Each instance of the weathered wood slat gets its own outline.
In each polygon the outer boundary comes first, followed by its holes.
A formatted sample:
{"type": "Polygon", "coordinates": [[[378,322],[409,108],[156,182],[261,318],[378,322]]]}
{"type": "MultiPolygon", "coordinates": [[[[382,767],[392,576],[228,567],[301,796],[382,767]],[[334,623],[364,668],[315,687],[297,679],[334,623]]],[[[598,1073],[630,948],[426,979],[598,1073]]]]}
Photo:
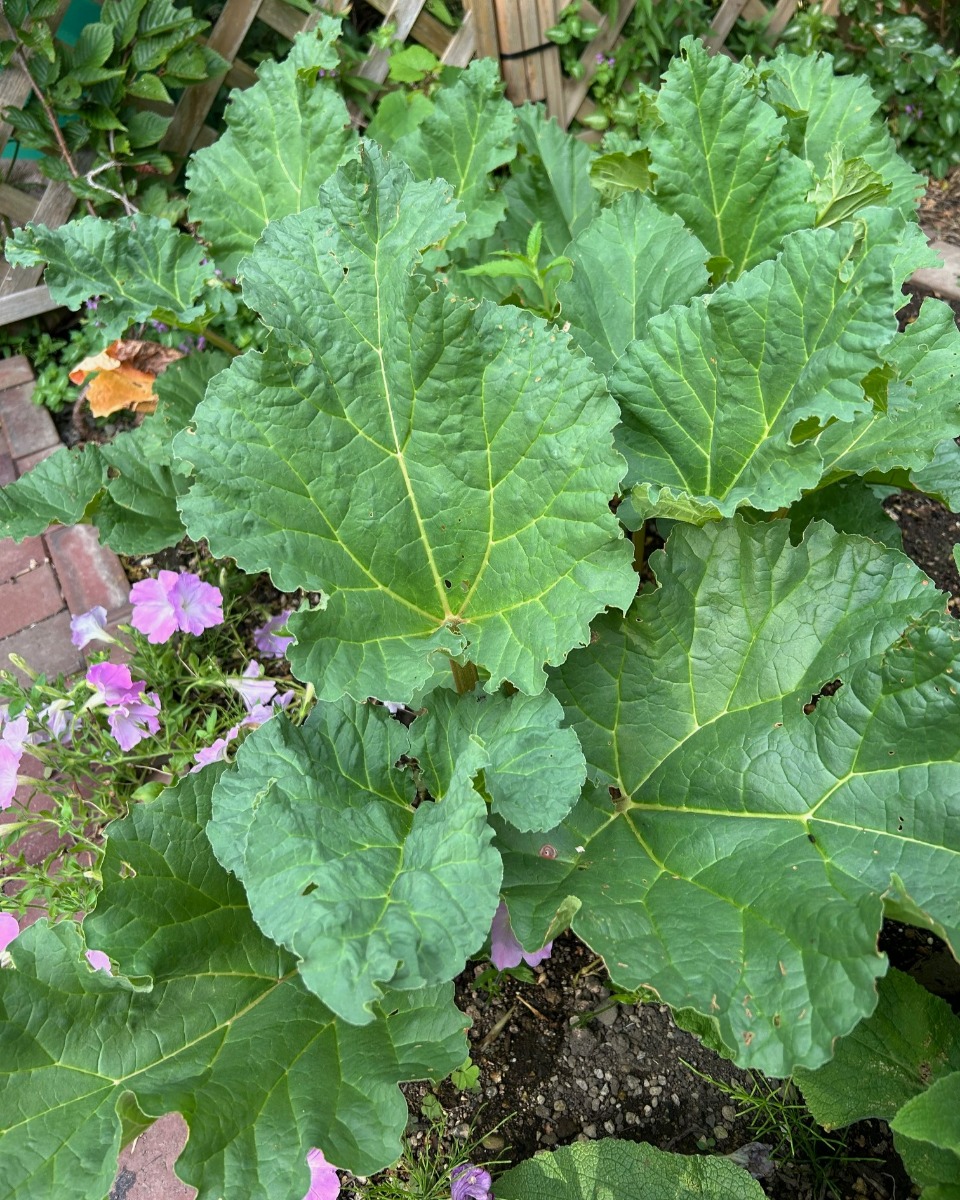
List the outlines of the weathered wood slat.
{"type": "MultiPolygon", "coordinates": [[[[413,27],[423,8],[425,0],[393,0],[385,14],[385,20],[393,23],[396,28],[395,38],[404,42],[412,31],[413,27]]],[[[389,52],[381,50],[377,50],[370,54],[358,73],[361,77],[380,83],[386,78],[389,66],[389,52]]]]}
{"type": "Polygon", "coordinates": [[[709,49],[715,52],[719,49],[732,29],[736,21],[749,0],[725,0],[710,25],[714,33],[704,41],[709,49]]]}
{"type": "Polygon", "coordinates": [[[0,326],[50,311],[57,307],[45,285],[41,285],[6,296],[0,296],[0,326]]]}
{"type": "MultiPolygon", "coordinates": [[[[161,148],[176,158],[184,157],[190,150],[212,105],[223,80],[222,76],[187,88],[177,105],[173,120],[162,141],[161,148]]],[[[244,38],[260,8],[261,0],[228,0],[208,40],[209,47],[231,62],[238,53],[244,38]]]]}
{"type": "MultiPolygon", "coordinates": [[[[76,204],[76,198],[66,183],[53,180],[47,187],[42,198],[36,206],[32,219],[40,223],[56,228],[68,220],[76,204]]],[[[41,278],[43,270],[42,266],[26,268],[12,268],[8,266],[7,271],[0,283],[0,296],[7,296],[19,291],[34,287],[41,278]]]]}

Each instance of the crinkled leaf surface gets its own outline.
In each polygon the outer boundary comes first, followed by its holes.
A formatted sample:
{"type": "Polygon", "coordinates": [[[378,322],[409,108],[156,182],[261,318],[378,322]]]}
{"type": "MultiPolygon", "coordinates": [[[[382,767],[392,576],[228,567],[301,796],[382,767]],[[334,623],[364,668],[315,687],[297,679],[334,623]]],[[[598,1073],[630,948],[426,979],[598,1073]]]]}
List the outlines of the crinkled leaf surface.
{"type": "Polygon", "coordinates": [[[507,200],[495,191],[491,173],[511,160],[516,155],[517,137],[516,108],[503,97],[503,86],[496,60],[485,58],[473,61],[453,85],[438,89],[431,113],[412,130],[398,137],[392,148],[394,154],[408,165],[415,177],[422,180],[442,178],[453,187],[456,200],[466,215],[466,224],[447,238],[445,245],[449,251],[465,246],[474,239],[489,237],[503,217],[507,200]]]}
{"type": "Polygon", "coordinates": [[[866,80],[861,75],[835,75],[833,58],[826,54],[803,56],[784,51],[764,64],[764,94],[768,102],[786,118],[786,132],[789,145],[794,154],[810,162],[819,179],[826,175],[831,149],[840,148],[847,159],[862,158],[892,190],[888,203],[908,215],[915,211],[924,181],[898,153],[886,123],[876,116],[880,104],[866,80]]]}
{"type": "Polygon", "coordinates": [[[589,173],[593,152],[586,143],[563,130],[554,119],[548,119],[542,105],[519,108],[519,140],[523,151],[502,191],[506,206],[506,216],[494,242],[503,242],[512,250],[522,251],[530,231],[539,220],[543,226],[542,254],[545,260],[562,254],[570,241],[591,222],[600,209],[598,194],[591,182],[589,173]]]}
{"type": "Polygon", "coordinates": [[[106,479],[106,466],[95,443],[79,449],[61,449],[41,461],[19,479],[0,490],[0,531],[2,535],[19,541],[41,534],[50,524],[59,523],[66,525],[80,523],[88,505],[103,487],[106,479]]]}
{"type": "Polygon", "coordinates": [[[226,113],[227,131],[213,145],[197,152],[191,159],[187,174],[190,219],[199,223],[202,236],[211,243],[219,265],[227,275],[235,275],[241,258],[251,250],[268,223],[316,204],[318,189],[349,153],[354,153],[357,142],[341,92],[316,77],[318,71],[338,68],[339,58],[334,44],[341,22],[322,13],[316,29],[299,34],[284,62],[264,61],[259,68],[257,85],[234,92],[226,113]]]}
{"type": "MultiPolygon", "coordinates": [[[[875,410],[860,380],[884,365],[886,351],[895,334],[893,282],[914,258],[926,258],[924,236],[895,213],[871,210],[874,218],[863,241],[855,223],[789,235],[777,260],[764,262],[714,294],[671,309],[650,321],[645,336],[630,344],[610,377],[611,389],[620,403],[624,422],[616,437],[628,460],[628,483],[634,483],[633,502],[643,515],[662,515],[697,522],[731,514],[742,504],[771,512],[797,499],[802,491],[815,487],[826,469],[817,430],[835,421],[824,436],[852,447],[860,430],[865,441],[869,416],[855,428],[855,419],[875,410]]],[[[881,445],[896,460],[904,421],[878,419],[871,454],[879,458],[881,445]]],[[[944,408],[941,396],[931,392],[937,410],[930,416],[922,403],[909,417],[930,439],[930,452],[940,439],[930,430],[944,408]]]]}
{"type": "Polygon", "coordinates": [[[508,1171],[497,1180],[496,1194],[504,1200],[762,1200],[764,1193],[759,1184],[742,1169],[721,1156],[685,1155],[661,1151],[651,1145],[609,1138],[595,1142],[576,1143],[553,1152],[544,1152],[508,1171]]]}
{"type": "Polygon", "coordinates": [[[878,1005],[873,1014],[837,1042],[833,1058],[816,1071],[799,1069],[795,1079],[802,1090],[806,1104],[818,1122],[830,1130],[872,1117],[890,1120],[909,1101],[945,1075],[960,1071],[960,1022],[945,1001],[932,994],[906,974],[892,969],[878,985],[878,1005]]]}
{"type": "Polygon", "coordinates": [[[619,983],[652,985],[667,1003],[710,1017],[737,1061],[779,1076],[828,1059],[834,1038],[845,1034],[876,1005],[875,979],[886,967],[876,948],[884,893],[901,891],[954,941],[960,908],[960,701],[953,678],[960,664],[960,631],[943,614],[944,596],[901,554],[815,523],[796,548],[788,542],[789,522],[750,526],[737,522],[677,528],[651,564],[661,587],[639,597],[625,620],[611,615],[595,623],[594,641],[556,673],[551,683],[581,741],[595,786],[548,840],[559,852],[555,861],[539,858],[539,838],[500,828],[505,893],[520,941],[534,945],[563,898],[572,894],[583,902],[572,928],[600,954],[619,983]]]}
{"type": "Polygon", "coordinates": [[[848,424],[837,423],[822,431],[816,442],[824,458],[824,475],[883,473],[899,468],[921,471],[930,463],[941,441],[960,436],[960,338],[951,308],[941,300],[924,299],[918,317],[883,350],[883,359],[894,368],[897,381],[881,392],[869,411],[848,424]]]}
{"type": "Polygon", "coordinates": [[[90,516],[100,532],[101,541],[121,554],[144,554],[176,544],[186,536],[176,501],[188,482],[172,462],[172,439],[189,421],[211,378],[227,365],[227,356],[211,351],[186,357],[167,368],[156,380],[157,410],[134,430],[120,434],[100,449],[101,457],[110,469],[110,476],[90,516]]]}
{"type": "Polygon", "coordinates": [[[572,279],[558,288],[562,320],[571,324],[571,336],[602,372],[608,373],[629,343],[642,336],[649,320],[672,305],[684,303],[705,290],[709,279],[706,267],[707,251],[677,216],[663,212],[646,193],[631,192],[600,212],[565,250],[573,265],[572,279]]]}
{"type": "Polygon", "coordinates": [[[177,452],[195,471],[195,484],[180,504],[190,536],[207,538],[215,555],[235,557],[245,570],[269,570],[280,590],[323,590],[326,607],[293,616],[289,626],[299,642],[288,654],[298,676],[313,681],[321,698],[381,696],[406,701],[430,678],[437,652],[461,654],[489,671],[488,691],[507,678],[525,693],[543,690],[543,662],[556,663],[589,637],[588,622],[604,605],[628,605],[635,588],[630,552],[608,507],[623,469],[610,435],[617,409],[585,359],[570,353],[567,338],[520,310],[457,303],[432,289],[416,270],[419,249],[443,238],[460,219],[446,184],[417,182],[372,145],[323,189],[320,208],[273,223],[245,266],[245,297],[274,331],[265,354],[247,353],[213,381],[196,414],[196,431],[177,438],[177,452]]]}
{"type": "Polygon", "coordinates": [[[698,38],[684,38],[679,55],[670,64],[656,104],[663,123],[653,131],[650,143],[658,204],[678,214],[711,254],[729,261],[731,278],[777,253],[785,234],[814,225],[815,207],[805,199],[814,181],[810,167],[788,150],[785,122],[759,95],[748,68],[721,55],[711,56],[698,38]]]}
{"type": "Polygon", "coordinates": [[[121,1135],[118,1107],[132,1096],[148,1118],[179,1109],[191,1129],[176,1169],[182,1179],[199,1190],[199,1200],[239,1195],[252,1200],[300,1200],[309,1185],[306,1150],[320,1145],[331,1161],[365,1174],[395,1160],[408,1113],[397,1081],[451,1071],[464,1057],[463,1018],[453,1005],[450,986],[385,997],[383,1014],[362,1029],[342,1023],[304,987],[291,956],[266,939],[253,923],[240,884],[219,867],[203,834],[215,772],[208,768],[111,827],[103,866],[104,886],[96,912],[83,924],[88,944],[108,953],[123,974],[110,977],[87,966],[78,927],[73,922],[29,928],[11,947],[16,970],[0,970],[0,1073],[2,1077],[4,1130],[0,1137],[0,1196],[10,1200],[45,1200],[60,1193],[82,1200],[102,1200],[113,1180],[121,1135]]]}
{"type": "Polygon", "coordinates": [[[533,697],[518,694],[508,697],[499,694],[487,695],[479,690],[462,698],[445,689],[437,689],[423,701],[427,712],[411,726],[411,755],[415,756],[427,788],[434,795],[444,795],[458,772],[473,777],[483,770],[483,790],[490,797],[491,809],[517,828],[528,831],[549,829],[560,822],[576,803],[587,772],[578,739],[571,729],[561,728],[563,709],[549,692],[533,697]]]}
{"type": "Polygon", "coordinates": [[[385,984],[407,990],[451,980],[485,939],[497,906],[501,867],[486,820],[486,806],[465,769],[457,773],[437,803],[423,801],[415,810],[404,797],[405,774],[394,767],[406,744],[406,730],[379,707],[348,702],[322,705],[302,729],[275,717],[248,738],[238,752],[236,769],[221,776],[215,791],[209,837],[220,862],[241,879],[259,928],[300,956],[300,973],[307,986],[341,1017],[358,1024],[374,1021],[385,984]]]}
{"type": "Polygon", "coordinates": [[[24,266],[48,262],[44,280],[56,302],[76,311],[90,297],[100,296],[96,318],[102,323],[104,344],[122,336],[131,324],[151,317],[156,312],[170,314],[185,324],[203,315],[205,305],[199,298],[214,269],[204,263],[204,247],[188,236],[173,229],[168,220],[139,214],[110,221],[88,216],[52,230],[32,223],[15,231],[5,244],[5,256],[12,265],[24,266]]]}

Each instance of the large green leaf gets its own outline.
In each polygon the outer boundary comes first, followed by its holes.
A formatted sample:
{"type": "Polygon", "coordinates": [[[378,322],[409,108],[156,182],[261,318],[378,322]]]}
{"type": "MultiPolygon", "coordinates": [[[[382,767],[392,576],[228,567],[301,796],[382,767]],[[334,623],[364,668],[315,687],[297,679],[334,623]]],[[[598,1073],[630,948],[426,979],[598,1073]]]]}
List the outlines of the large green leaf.
{"type": "Polygon", "coordinates": [[[235,275],[240,261],[251,250],[269,222],[315,205],[319,188],[357,144],[344,101],[337,89],[318,80],[318,71],[336,69],[340,63],[334,42],[340,30],[340,21],[322,13],[316,29],[298,35],[288,56],[281,64],[268,59],[259,68],[257,85],[234,92],[225,116],[227,129],[217,142],[193,155],[187,170],[190,219],[199,223],[202,236],[211,243],[219,265],[227,275],[235,275]]]}
{"type": "Polygon", "coordinates": [[[501,867],[486,820],[486,804],[472,786],[472,772],[465,763],[436,803],[424,800],[416,809],[404,798],[404,773],[394,768],[406,744],[406,730],[378,707],[347,702],[322,705],[302,729],[279,717],[264,724],[238,751],[236,770],[223,774],[214,793],[209,837],[220,862],[243,881],[251,909],[261,930],[299,955],[302,980],[338,1015],[359,1025],[375,1020],[385,984],[408,991],[454,978],[487,936],[498,901],[501,867]]]}
{"type": "Polygon", "coordinates": [[[589,637],[588,622],[605,605],[627,606],[635,589],[629,550],[608,507],[623,469],[610,435],[617,409],[584,358],[570,354],[566,338],[521,310],[452,302],[416,272],[420,249],[442,239],[460,219],[446,184],[418,182],[371,144],[321,191],[321,207],[272,224],[245,267],[245,296],[273,331],[266,353],[245,355],[214,380],[196,414],[196,431],[179,436],[176,450],[195,470],[195,483],[180,505],[191,537],[206,537],[215,555],[234,557],[245,570],[269,570],[280,590],[323,590],[325,606],[290,618],[298,643],[288,654],[298,676],[313,681],[321,698],[378,696],[407,701],[426,682],[440,656],[462,654],[489,672],[488,691],[507,678],[522,691],[537,693],[544,687],[543,663],[556,663],[589,637]]]}
{"type": "Polygon", "coordinates": [[[69,450],[63,448],[42,460],[23,476],[0,490],[0,532],[2,536],[21,541],[28,537],[39,535],[54,523],[75,524],[82,520],[88,505],[104,486],[106,479],[106,466],[95,443],[79,449],[69,450]]]}
{"type": "Polygon", "coordinates": [[[523,150],[502,190],[507,215],[491,247],[502,242],[517,252],[524,250],[529,232],[538,221],[543,225],[542,252],[547,259],[562,254],[568,243],[590,223],[600,208],[598,194],[591,182],[589,173],[593,152],[587,144],[563,130],[554,119],[548,119],[542,106],[526,105],[519,110],[519,140],[523,150]]]}
{"type": "Polygon", "coordinates": [[[44,279],[55,302],[76,311],[90,297],[100,296],[97,312],[105,343],[118,338],[133,324],[160,313],[187,324],[202,315],[206,309],[200,297],[214,269],[205,263],[202,245],[174,229],[166,219],[140,214],[110,221],[94,217],[74,220],[55,230],[31,223],[15,232],[5,243],[4,255],[12,265],[25,266],[48,263],[44,279]]]}
{"type": "Polygon", "coordinates": [[[847,160],[861,159],[878,174],[891,191],[888,203],[908,215],[915,211],[925,182],[898,153],[886,123],[876,117],[880,104],[866,79],[858,75],[835,75],[833,58],[826,54],[803,56],[791,54],[782,48],[776,58],[764,64],[764,94],[768,102],[787,119],[786,128],[788,143],[793,153],[810,162],[818,179],[827,175],[831,150],[840,149],[847,160]]]}
{"type": "Polygon", "coordinates": [[[924,1197],[934,1196],[942,1200],[954,1200],[960,1193],[960,1071],[955,1071],[938,1079],[927,1089],[907,1102],[890,1122],[897,1148],[911,1177],[924,1188],[924,1197]]]}
{"type": "MultiPolygon", "coordinates": [[[[960,1144],[954,1115],[960,1110],[960,1022],[944,1001],[925,990],[909,976],[893,970],[879,985],[877,1010],[836,1044],[834,1058],[816,1071],[800,1070],[795,1074],[810,1112],[829,1130],[875,1116],[889,1121],[894,1131],[894,1143],[916,1183],[960,1187],[960,1144]]],[[[925,1187],[924,1195],[950,1196],[925,1187]]]]}
{"type": "Polygon", "coordinates": [[[436,94],[432,111],[417,127],[396,139],[391,151],[409,166],[415,177],[422,180],[437,178],[445,179],[454,188],[454,196],[466,215],[466,225],[450,234],[445,244],[450,251],[465,246],[472,240],[489,237],[504,216],[506,198],[494,190],[493,172],[515,157],[517,142],[517,120],[515,107],[503,97],[503,86],[495,59],[484,58],[474,61],[452,86],[440,89],[436,94]]]}
{"type": "Polygon", "coordinates": [[[439,688],[423,701],[427,713],[412,724],[410,754],[415,757],[427,789],[434,795],[444,795],[459,772],[473,777],[482,770],[482,789],[490,798],[491,810],[521,830],[547,830],[559,823],[576,804],[587,770],[577,737],[571,729],[561,728],[563,709],[549,692],[536,697],[488,695],[479,690],[463,698],[439,688]]]}
{"type": "Polygon", "coordinates": [[[960,1022],[944,1000],[931,994],[906,974],[893,970],[879,983],[877,1008],[874,1013],[836,1043],[834,1057],[815,1072],[800,1068],[795,1077],[813,1117],[827,1129],[836,1129],[870,1117],[891,1120],[907,1101],[922,1094],[933,1083],[944,1076],[960,1071],[960,1022]]]}
{"type": "Polygon", "coordinates": [[[396,1159],[408,1110],[396,1083],[406,1078],[443,1075],[464,1058],[463,1019],[453,1005],[451,987],[389,995],[375,1021],[362,1028],[342,1024],[303,986],[292,958],[264,937],[252,921],[240,884],[219,867],[203,834],[215,772],[207,769],[111,827],[103,867],[104,887],[96,912],[83,923],[88,945],[104,950],[123,973],[112,978],[87,966],[77,925],[34,925],[10,946],[16,970],[0,970],[0,1074],[3,1078],[3,1131],[0,1135],[0,1195],[6,1200],[44,1200],[61,1193],[83,1200],[101,1200],[112,1184],[121,1137],[121,1111],[137,1107],[147,1120],[179,1109],[190,1127],[190,1138],[177,1164],[178,1175],[206,1200],[235,1195],[255,1200],[300,1200],[309,1186],[305,1151],[317,1145],[337,1164],[366,1174],[396,1159]]]}
{"type": "Polygon", "coordinates": [[[117,436],[99,450],[110,471],[106,484],[89,515],[99,530],[101,541],[121,554],[145,554],[176,544],[186,536],[176,502],[188,483],[172,456],[173,437],[189,422],[206,389],[209,380],[227,365],[228,358],[215,350],[189,356],[170,365],[156,380],[157,410],[137,428],[117,436]]]}
{"type": "Polygon", "coordinates": [[[923,303],[918,317],[883,350],[883,359],[894,368],[896,382],[877,388],[872,409],[849,424],[836,423],[822,432],[816,441],[824,460],[824,474],[829,477],[851,474],[885,473],[898,468],[918,471],[918,483],[942,442],[960,435],[960,338],[952,310],[945,302],[927,298],[923,303]]]}
{"type": "Polygon", "coordinates": [[[702,244],[684,226],[679,217],[662,212],[647,194],[632,191],[611,206],[602,210],[565,250],[573,263],[573,279],[558,288],[562,321],[570,323],[572,337],[602,372],[608,373],[629,343],[642,336],[650,319],[674,304],[684,303],[705,290],[709,279],[705,265],[708,255],[702,244]]]}
{"type": "Polygon", "coordinates": [[[942,436],[934,430],[944,406],[943,390],[927,389],[905,423],[898,408],[880,413],[860,380],[882,367],[896,330],[894,288],[926,253],[922,233],[895,213],[873,210],[868,235],[854,223],[790,234],[776,260],[762,263],[709,297],[675,307],[650,321],[645,336],[630,344],[611,375],[611,390],[620,402],[624,420],[617,442],[628,458],[628,483],[637,483],[632,499],[641,515],[662,515],[697,522],[731,515],[742,504],[773,512],[818,484],[825,469],[822,445],[847,436],[852,447],[859,435],[870,442],[872,463],[887,455],[895,463],[910,444],[901,440],[901,426],[929,444],[928,459],[942,436]],[[874,437],[865,436],[871,420],[876,420],[874,437]]]}
{"type": "Polygon", "coordinates": [[[683,1155],[661,1151],[650,1145],[609,1138],[589,1143],[577,1143],[549,1153],[544,1152],[508,1171],[496,1181],[496,1194],[503,1200],[763,1200],[764,1191],[744,1170],[721,1156],[683,1155]]]}
{"type": "Polygon", "coordinates": [[[805,199],[814,181],[810,167],[787,149],[786,122],[759,95],[748,68],[721,55],[711,56],[698,38],[684,38],[679,56],[672,60],[656,103],[663,123],[653,131],[650,141],[657,203],[679,215],[712,255],[721,260],[733,277],[777,253],[785,234],[814,225],[815,207],[805,199]]]}
{"type": "Polygon", "coordinates": [[[960,634],[943,614],[944,598],[902,554],[815,523],[794,548],[786,521],[753,526],[737,522],[678,528],[651,562],[661,587],[639,597],[625,620],[610,615],[596,623],[593,642],[556,673],[551,684],[582,744],[595,785],[563,824],[546,836],[558,857],[545,861],[538,853],[543,839],[499,828],[508,904],[520,941],[533,946],[564,897],[583,901],[572,927],[606,960],[613,977],[627,986],[652,985],[667,1003],[707,1016],[738,1061],[782,1077],[798,1065],[818,1066],[830,1055],[833,1042],[876,1006],[875,979],[886,967],[876,948],[884,894],[904,893],[917,911],[953,940],[960,915],[958,804],[960,789],[960,701],[952,677],[960,665],[960,634]]]}

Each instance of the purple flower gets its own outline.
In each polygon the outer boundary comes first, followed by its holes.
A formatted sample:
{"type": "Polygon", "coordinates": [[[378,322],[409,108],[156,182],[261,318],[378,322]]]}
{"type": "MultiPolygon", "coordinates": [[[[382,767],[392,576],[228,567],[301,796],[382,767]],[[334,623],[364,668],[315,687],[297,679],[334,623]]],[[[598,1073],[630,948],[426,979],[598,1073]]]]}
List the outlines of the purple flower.
{"type": "Polygon", "coordinates": [[[18,755],[22,752],[24,745],[29,740],[28,733],[29,728],[27,715],[23,712],[15,718],[8,718],[6,707],[4,712],[0,716],[0,743],[18,755]]]}
{"type": "Polygon", "coordinates": [[[451,1200],[494,1200],[492,1189],[492,1179],[490,1173],[483,1168],[467,1162],[455,1167],[451,1173],[451,1200]]]}
{"type": "Polygon", "coordinates": [[[263,655],[269,657],[283,657],[287,649],[294,641],[293,636],[279,636],[277,631],[284,627],[288,619],[292,614],[292,609],[286,609],[270,619],[254,632],[253,639],[257,650],[263,655]]]}
{"type": "Polygon", "coordinates": [[[109,975],[112,975],[112,969],[109,957],[104,952],[97,950],[86,950],[85,956],[93,969],[103,971],[109,975]]]}
{"type": "Polygon", "coordinates": [[[493,920],[491,931],[491,961],[498,970],[504,970],[518,966],[523,959],[531,966],[538,965],[552,954],[552,941],[539,950],[532,952],[526,952],[513,933],[506,904],[501,901],[493,920]]]}
{"type": "Polygon", "coordinates": [[[601,53],[596,53],[596,62],[598,65],[603,64],[605,60],[605,56],[601,53]]]}
{"type": "Polygon", "coordinates": [[[201,352],[206,349],[207,342],[205,336],[201,335],[197,338],[196,349],[201,352]]]}
{"type": "Polygon", "coordinates": [[[18,772],[23,751],[14,751],[7,743],[0,742],[0,811],[10,807],[14,799],[18,783],[18,772]]]}
{"type": "Polygon", "coordinates": [[[259,661],[251,660],[240,677],[227,677],[225,683],[239,694],[249,713],[255,708],[269,704],[277,692],[276,683],[271,679],[263,677],[263,671],[259,661]]]}
{"type": "Polygon", "coordinates": [[[146,737],[157,733],[160,726],[158,716],[160,709],[160,701],[157,693],[150,693],[141,698],[131,698],[108,711],[108,721],[111,732],[123,751],[128,751],[146,737]]]}
{"type": "Polygon", "coordinates": [[[226,761],[230,742],[237,737],[240,731],[240,725],[235,725],[230,728],[225,736],[217,739],[209,746],[200,749],[194,756],[195,765],[190,769],[190,773],[197,773],[204,767],[218,761],[226,761]]]}
{"type": "Polygon", "coordinates": [[[164,333],[169,331],[169,326],[166,324],[155,320],[151,320],[150,323],[155,330],[160,333],[164,333]]]}
{"type": "MultiPolygon", "coordinates": [[[[50,736],[66,745],[70,743],[77,720],[70,701],[62,698],[52,702],[37,713],[38,718],[48,732],[50,736]]],[[[48,736],[42,732],[33,735],[36,740],[48,741],[48,736]]]]}
{"type": "Polygon", "coordinates": [[[17,937],[20,931],[19,925],[16,919],[12,914],[6,913],[0,913],[0,954],[6,951],[11,942],[17,937]]]}
{"type": "Polygon", "coordinates": [[[328,1163],[320,1149],[312,1148],[306,1156],[311,1175],[311,1181],[310,1188],[302,1200],[337,1200],[340,1193],[340,1183],[336,1167],[328,1163]]]}
{"type": "Polygon", "coordinates": [[[110,706],[138,700],[146,686],[143,681],[133,682],[129,669],[126,665],[104,662],[90,667],[86,674],[86,681],[97,692],[104,704],[110,706]]]}
{"type": "Polygon", "coordinates": [[[157,578],[138,581],[131,590],[130,598],[134,608],[130,624],[145,635],[151,644],[166,642],[177,630],[195,635],[223,622],[222,595],[219,589],[202,581],[195,574],[161,570],[157,578]]]}
{"type": "Polygon", "coordinates": [[[81,648],[85,647],[90,641],[97,640],[112,643],[117,640],[106,632],[107,610],[101,606],[95,606],[85,613],[72,617],[70,622],[71,634],[71,640],[74,646],[81,648]]]}
{"type": "Polygon", "coordinates": [[[95,296],[85,301],[85,306],[87,310],[94,311],[98,308],[99,296],[95,296]]]}

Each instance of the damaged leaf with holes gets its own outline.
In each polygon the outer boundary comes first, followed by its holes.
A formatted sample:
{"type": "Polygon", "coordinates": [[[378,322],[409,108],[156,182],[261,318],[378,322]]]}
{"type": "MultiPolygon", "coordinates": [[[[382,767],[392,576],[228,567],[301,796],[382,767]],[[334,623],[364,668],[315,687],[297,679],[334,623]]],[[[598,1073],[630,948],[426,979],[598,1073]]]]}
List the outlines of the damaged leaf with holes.
{"type": "Polygon", "coordinates": [[[552,862],[538,854],[543,838],[500,827],[508,907],[521,941],[535,946],[564,898],[580,900],[573,928],[605,961],[623,987],[651,986],[671,1007],[696,1010],[736,1061],[779,1076],[826,1061],[836,1040],[872,1011],[886,962],[875,948],[885,902],[924,920],[955,945],[960,919],[960,849],[955,798],[960,792],[960,630],[944,613],[944,597],[902,554],[815,521],[793,547],[787,521],[752,526],[740,521],[677,529],[650,562],[660,587],[640,595],[625,618],[612,613],[596,622],[594,641],[551,675],[551,684],[584,748],[590,781],[576,810],[546,838],[559,852],[552,862]]]}

